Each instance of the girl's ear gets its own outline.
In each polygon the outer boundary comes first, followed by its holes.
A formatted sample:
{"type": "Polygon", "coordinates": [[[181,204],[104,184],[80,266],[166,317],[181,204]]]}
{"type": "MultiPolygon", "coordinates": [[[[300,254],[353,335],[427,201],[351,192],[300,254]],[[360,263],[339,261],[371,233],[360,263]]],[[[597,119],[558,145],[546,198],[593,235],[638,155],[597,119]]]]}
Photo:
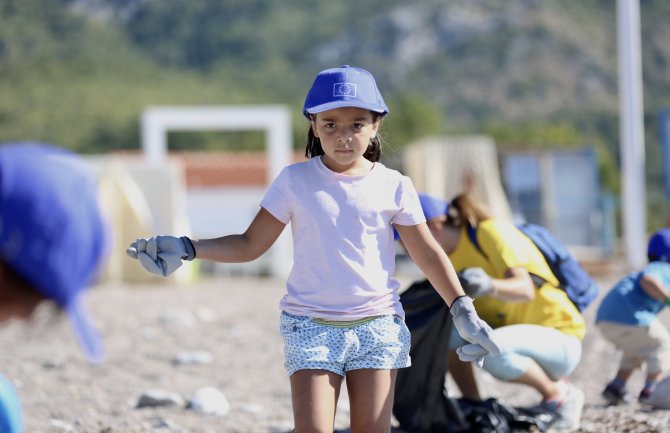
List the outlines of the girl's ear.
{"type": "Polygon", "coordinates": [[[381,116],[380,116],[376,118],[377,119],[373,122],[372,129],[371,138],[375,138],[381,123],[381,116]]]}
{"type": "Polygon", "coordinates": [[[314,118],[313,117],[310,121],[310,126],[312,130],[314,137],[319,138],[318,132],[317,130],[316,123],[314,118]]]}

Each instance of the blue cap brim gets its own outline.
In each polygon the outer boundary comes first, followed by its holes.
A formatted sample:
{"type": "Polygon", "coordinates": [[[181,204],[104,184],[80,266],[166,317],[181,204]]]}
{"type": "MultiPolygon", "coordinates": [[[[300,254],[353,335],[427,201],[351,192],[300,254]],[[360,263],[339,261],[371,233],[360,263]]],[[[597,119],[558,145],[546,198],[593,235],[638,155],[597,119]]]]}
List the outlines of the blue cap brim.
{"type": "Polygon", "coordinates": [[[437,218],[440,218],[446,216],[448,211],[449,205],[447,201],[440,199],[424,193],[419,193],[419,200],[425,217],[427,221],[437,218]]]}
{"type": "Polygon", "coordinates": [[[378,113],[382,116],[388,114],[388,110],[380,110],[378,105],[373,104],[369,104],[356,100],[342,100],[327,103],[316,106],[304,111],[304,115],[309,118],[309,114],[315,114],[323,112],[330,110],[341,108],[359,108],[364,109],[378,113]]]}
{"type": "MultiPolygon", "coordinates": [[[[446,201],[421,192],[419,198],[420,203],[426,222],[436,218],[440,218],[446,216],[449,208],[450,203],[446,201]]],[[[400,237],[394,225],[393,232],[394,230],[394,240],[399,241],[400,237]]]]}
{"type": "Polygon", "coordinates": [[[104,348],[101,337],[93,325],[84,308],[81,294],[77,294],[64,309],[68,315],[78,341],[84,352],[89,360],[96,363],[102,361],[104,357],[104,348]]]}

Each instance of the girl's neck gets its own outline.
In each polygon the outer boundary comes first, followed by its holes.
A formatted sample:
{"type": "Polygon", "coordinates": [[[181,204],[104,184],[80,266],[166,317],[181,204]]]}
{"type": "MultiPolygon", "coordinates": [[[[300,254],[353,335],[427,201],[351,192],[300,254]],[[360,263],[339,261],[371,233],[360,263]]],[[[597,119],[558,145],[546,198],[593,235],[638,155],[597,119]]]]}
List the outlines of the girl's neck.
{"type": "Polygon", "coordinates": [[[345,165],[338,164],[326,155],[325,154],[321,156],[321,160],[328,169],[338,174],[350,176],[359,176],[364,175],[371,171],[374,166],[374,163],[364,158],[360,158],[353,163],[345,165]]]}

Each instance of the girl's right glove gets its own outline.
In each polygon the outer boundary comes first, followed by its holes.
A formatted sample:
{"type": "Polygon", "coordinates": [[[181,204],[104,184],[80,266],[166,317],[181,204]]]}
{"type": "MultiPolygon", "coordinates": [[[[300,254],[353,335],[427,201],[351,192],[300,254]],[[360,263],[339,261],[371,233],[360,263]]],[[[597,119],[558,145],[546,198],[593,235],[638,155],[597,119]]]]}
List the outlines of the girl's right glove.
{"type": "Polygon", "coordinates": [[[158,236],[147,239],[138,239],[130,245],[126,251],[127,255],[138,260],[145,269],[152,273],[166,277],[172,273],[182,265],[182,260],[193,260],[195,257],[195,250],[192,243],[188,237],[158,236]]]}
{"type": "Polygon", "coordinates": [[[457,353],[460,359],[467,362],[475,362],[477,366],[482,367],[485,356],[491,353],[497,355],[502,354],[502,348],[492,339],[492,330],[488,324],[478,317],[471,298],[467,296],[460,296],[451,304],[450,311],[453,318],[453,322],[460,336],[471,343],[458,348],[457,353]]]}

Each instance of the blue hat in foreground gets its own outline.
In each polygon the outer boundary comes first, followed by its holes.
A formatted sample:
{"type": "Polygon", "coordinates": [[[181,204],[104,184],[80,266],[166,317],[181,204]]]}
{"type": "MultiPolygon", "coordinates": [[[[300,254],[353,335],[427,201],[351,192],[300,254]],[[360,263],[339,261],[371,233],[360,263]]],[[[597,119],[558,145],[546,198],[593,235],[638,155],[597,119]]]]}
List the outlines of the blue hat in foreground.
{"type": "Polygon", "coordinates": [[[670,261],[670,228],[665,228],[657,231],[652,235],[649,241],[647,253],[649,257],[656,257],[662,260],[666,261],[670,261]]]}
{"type": "Polygon", "coordinates": [[[342,67],[324,70],[317,75],[306,97],[302,113],[309,119],[309,115],[344,107],[357,107],[379,113],[383,116],[389,112],[379,91],[373,76],[365,69],[343,65],[342,67]]]}
{"type": "Polygon", "coordinates": [[[97,181],[90,168],[72,152],[46,145],[29,143],[0,144],[0,259],[20,275],[44,296],[54,301],[68,314],[76,335],[88,358],[95,362],[101,360],[103,355],[102,342],[84,310],[81,293],[93,282],[107,253],[109,243],[109,234],[99,207],[97,192],[97,181]]]}
{"type": "MultiPolygon", "coordinates": [[[[446,217],[449,205],[447,201],[437,198],[425,193],[418,193],[419,199],[423,213],[427,221],[437,218],[446,217]]],[[[394,239],[398,241],[399,236],[396,230],[394,228],[394,239]]]]}

